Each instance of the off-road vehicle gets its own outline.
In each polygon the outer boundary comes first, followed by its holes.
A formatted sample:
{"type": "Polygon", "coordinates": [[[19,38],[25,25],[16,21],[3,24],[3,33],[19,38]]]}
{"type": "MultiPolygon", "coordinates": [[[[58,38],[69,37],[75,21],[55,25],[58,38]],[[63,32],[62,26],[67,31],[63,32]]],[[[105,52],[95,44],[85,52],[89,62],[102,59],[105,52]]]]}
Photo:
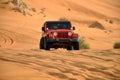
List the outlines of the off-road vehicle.
{"type": "Polygon", "coordinates": [[[75,31],[75,27],[73,27],[71,26],[71,22],[69,21],[48,21],[46,22],[45,22],[42,28],[42,36],[40,40],[40,44],[39,45],[40,49],[50,50],[50,48],[56,48],[54,49],[61,48],[66,48],[68,50],[73,50],[71,49],[78,50],[79,50],[79,40],[78,36],[79,38],[78,34],[73,32],[74,29],[75,31]]]}

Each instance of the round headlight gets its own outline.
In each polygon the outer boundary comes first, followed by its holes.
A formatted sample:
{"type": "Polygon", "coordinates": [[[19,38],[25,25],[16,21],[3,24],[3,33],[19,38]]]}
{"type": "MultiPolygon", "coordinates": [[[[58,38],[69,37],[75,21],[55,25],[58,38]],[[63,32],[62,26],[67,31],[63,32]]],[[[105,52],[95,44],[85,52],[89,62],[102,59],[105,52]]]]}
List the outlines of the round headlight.
{"type": "Polygon", "coordinates": [[[53,34],[54,36],[58,36],[56,35],[59,33],[55,32],[53,34]]]}
{"type": "Polygon", "coordinates": [[[68,32],[68,36],[72,36],[73,33],[72,32],[68,32]]]}

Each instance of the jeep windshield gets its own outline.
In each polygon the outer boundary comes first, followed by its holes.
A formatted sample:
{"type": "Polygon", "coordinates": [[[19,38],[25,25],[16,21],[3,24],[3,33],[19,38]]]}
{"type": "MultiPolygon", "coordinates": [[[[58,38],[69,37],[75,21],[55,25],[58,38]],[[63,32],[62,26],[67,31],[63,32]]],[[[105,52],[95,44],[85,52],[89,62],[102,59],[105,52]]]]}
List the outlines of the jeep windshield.
{"type": "Polygon", "coordinates": [[[47,28],[50,29],[70,29],[71,27],[71,23],[69,22],[47,22],[47,28]]]}

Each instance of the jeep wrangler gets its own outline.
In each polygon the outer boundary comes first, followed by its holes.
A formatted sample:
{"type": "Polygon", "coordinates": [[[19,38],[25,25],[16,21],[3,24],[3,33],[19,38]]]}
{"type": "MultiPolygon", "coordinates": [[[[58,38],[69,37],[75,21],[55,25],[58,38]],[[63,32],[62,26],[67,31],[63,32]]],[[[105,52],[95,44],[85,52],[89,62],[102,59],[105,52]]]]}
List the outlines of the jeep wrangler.
{"type": "Polygon", "coordinates": [[[42,36],[40,40],[39,48],[41,49],[50,50],[50,48],[56,48],[54,49],[62,48],[66,48],[68,50],[73,50],[71,49],[78,50],[80,49],[79,42],[79,38],[78,34],[73,32],[74,29],[75,31],[75,27],[73,27],[71,26],[71,22],[69,21],[49,21],[45,22],[42,28],[42,36]]]}

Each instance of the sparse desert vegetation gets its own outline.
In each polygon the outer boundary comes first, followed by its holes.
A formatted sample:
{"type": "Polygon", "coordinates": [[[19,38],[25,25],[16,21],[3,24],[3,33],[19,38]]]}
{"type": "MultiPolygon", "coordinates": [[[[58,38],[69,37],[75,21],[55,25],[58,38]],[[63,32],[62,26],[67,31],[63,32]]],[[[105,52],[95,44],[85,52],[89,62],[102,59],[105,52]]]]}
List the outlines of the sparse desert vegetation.
{"type": "Polygon", "coordinates": [[[68,19],[64,17],[62,17],[58,20],[61,21],[68,21],[68,19]]]}
{"type": "Polygon", "coordinates": [[[111,24],[113,24],[113,20],[111,19],[106,19],[106,23],[107,22],[111,24]]]}
{"type": "Polygon", "coordinates": [[[78,39],[80,40],[79,41],[80,49],[90,49],[90,47],[88,43],[86,43],[84,38],[82,37],[78,39]]]}
{"type": "Polygon", "coordinates": [[[114,46],[112,47],[115,49],[120,49],[120,40],[119,42],[115,42],[114,46]]]}

